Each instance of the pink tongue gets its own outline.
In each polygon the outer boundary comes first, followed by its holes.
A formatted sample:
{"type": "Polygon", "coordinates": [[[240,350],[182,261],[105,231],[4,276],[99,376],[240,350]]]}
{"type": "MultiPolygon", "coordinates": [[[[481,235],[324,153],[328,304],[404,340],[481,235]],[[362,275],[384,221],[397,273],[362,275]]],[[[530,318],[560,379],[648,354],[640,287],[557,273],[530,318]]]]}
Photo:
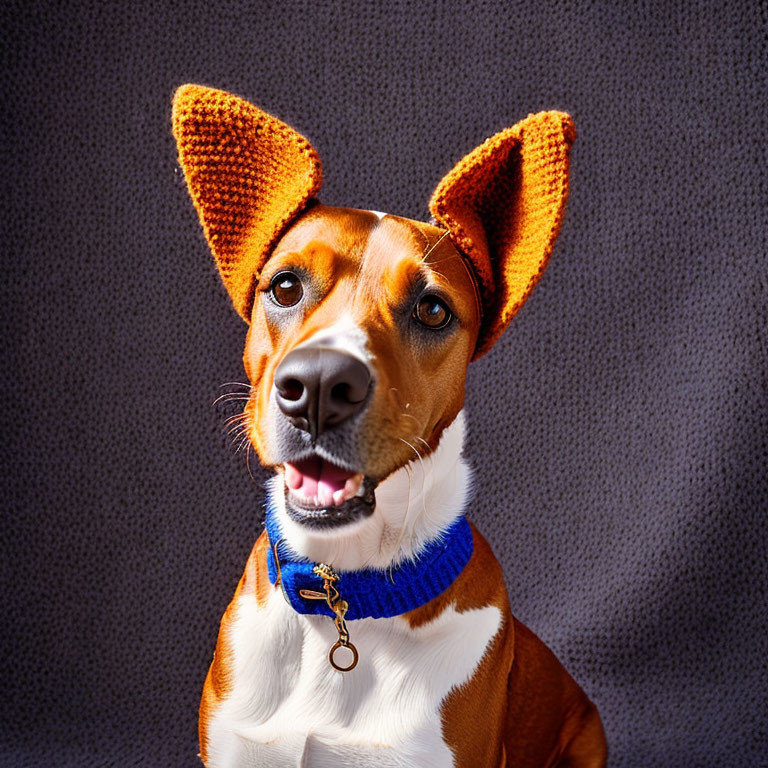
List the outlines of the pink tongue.
{"type": "Polygon", "coordinates": [[[286,463],[285,468],[286,483],[291,490],[298,491],[305,499],[312,499],[317,498],[322,505],[330,507],[333,503],[333,493],[344,489],[346,481],[353,474],[317,457],[313,457],[294,464],[286,463]]]}

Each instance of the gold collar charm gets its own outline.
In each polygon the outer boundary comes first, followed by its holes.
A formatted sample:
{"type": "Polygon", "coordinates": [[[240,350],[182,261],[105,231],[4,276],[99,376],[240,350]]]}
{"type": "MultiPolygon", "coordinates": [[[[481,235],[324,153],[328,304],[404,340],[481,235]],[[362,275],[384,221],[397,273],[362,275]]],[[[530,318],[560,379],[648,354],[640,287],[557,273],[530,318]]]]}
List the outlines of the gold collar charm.
{"type": "MultiPolygon", "coordinates": [[[[358,662],[358,652],[356,648],[350,641],[345,619],[349,606],[347,602],[341,598],[340,594],[335,585],[339,577],[330,565],[322,563],[313,567],[313,572],[324,580],[324,592],[303,589],[299,590],[300,595],[306,599],[316,599],[325,600],[328,606],[335,614],[334,622],[340,638],[331,648],[329,654],[329,662],[334,669],[344,672],[354,669],[358,662]],[[346,648],[352,652],[352,662],[345,667],[338,664],[334,659],[336,651],[342,647],[346,648]]],[[[282,575],[278,549],[281,539],[275,542],[272,549],[277,572],[277,581],[280,585],[286,601],[290,604],[282,579],[282,575]]]]}
{"type": "Polygon", "coordinates": [[[334,622],[340,638],[331,648],[329,654],[329,661],[333,668],[342,672],[351,671],[358,663],[358,651],[350,641],[345,619],[349,606],[347,602],[342,599],[336,585],[339,577],[330,565],[322,563],[313,567],[314,572],[324,580],[324,592],[303,589],[299,590],[300,595],[307,599],[318,599],[325,600],[330,609],[334,612],[335,616],[334,622]],[[345,667],[337,663],[334,659],[335,652],[342,647],[349,649],[352,655],[351,663],[345,667]]]}

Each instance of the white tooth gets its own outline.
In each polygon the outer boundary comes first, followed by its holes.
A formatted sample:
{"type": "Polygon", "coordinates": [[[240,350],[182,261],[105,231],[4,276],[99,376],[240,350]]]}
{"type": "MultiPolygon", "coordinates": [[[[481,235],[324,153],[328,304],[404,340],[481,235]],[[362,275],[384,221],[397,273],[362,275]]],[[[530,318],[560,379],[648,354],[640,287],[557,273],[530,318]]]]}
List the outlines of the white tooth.
{"type": "Polygon", "coordinates": [[[345,500],[345,489],[341,489],[333,493],[333,502],[335,506],[340,506],[345,500]]]}
{"type": "Polygon", "coordinates": [[[324,487],[319,490],[318,498],[320,499],[320,505],[324,507],[328,507],[332,506],[334,501],[333,494],[329,488],[324,487]]]}

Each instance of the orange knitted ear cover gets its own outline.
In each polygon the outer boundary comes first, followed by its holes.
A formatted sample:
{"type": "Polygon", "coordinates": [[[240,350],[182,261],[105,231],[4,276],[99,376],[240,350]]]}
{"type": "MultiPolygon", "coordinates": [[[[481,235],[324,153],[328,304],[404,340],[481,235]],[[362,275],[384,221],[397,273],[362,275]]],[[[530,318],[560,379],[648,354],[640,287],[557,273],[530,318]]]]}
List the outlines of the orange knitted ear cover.
{"type": "Polygon", "coordinates": [[[287,226],[307,205],[320,189],[322,178],[320,159],[310,143],[293,129],[244,100],[228,93],[198,85],[183,85],[176,91],[173,102],[172,122],[181,164],[190,193],[225,286],[238,313],[248,322],[256,283],[273,247],[287,226]]]}
{"type": "Polygon", "coordinates": [[[462,159],[439,183],[430,201],[430,210],[436,221],[449,230],[452,241],[471,263],[477,280],[483,308],[483,319],[474,358],[479,358],[490,349],[527,298],[546,267],[562,222],[568,189],[569,150],[577,134],[570,116],[561,112],[548,111],[536,114],[495,135],[462,159]]]}

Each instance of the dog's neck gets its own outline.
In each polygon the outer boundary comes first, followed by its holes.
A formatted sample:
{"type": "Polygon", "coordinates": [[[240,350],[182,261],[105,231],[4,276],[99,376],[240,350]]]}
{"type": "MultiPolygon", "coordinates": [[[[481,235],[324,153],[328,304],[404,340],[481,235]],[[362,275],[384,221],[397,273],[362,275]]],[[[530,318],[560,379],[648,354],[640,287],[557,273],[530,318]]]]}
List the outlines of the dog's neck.
{"type": "Polygon", "coordinates": [[[416,555],[424,545],[436,537],[464,512],[471,486],[471,470],[461,456],[465,429],[462,411],[452,423],[444,432],[437,449],[431,454],[414,460],[385,479],[376,490],[376,507],[372,516],[350,526],[349,532],[315,533],[293,521],[286,513],[282,478],[276,476],[269,486],[270,504],[276,515],[286,543],[295,554],[311,561],[328,563],[338,570],[354,570],[364,568],[387,568],[416,555]]]}

